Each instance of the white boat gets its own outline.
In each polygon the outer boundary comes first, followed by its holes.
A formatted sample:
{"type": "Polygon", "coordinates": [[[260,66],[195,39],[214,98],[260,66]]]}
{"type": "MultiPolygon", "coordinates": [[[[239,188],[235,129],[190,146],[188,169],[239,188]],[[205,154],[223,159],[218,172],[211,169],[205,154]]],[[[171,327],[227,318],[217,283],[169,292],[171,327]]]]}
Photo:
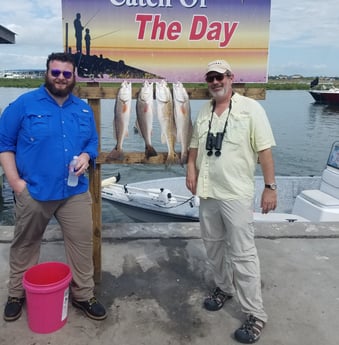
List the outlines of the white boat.
{"type": "MultiPolygon", "coordinates": [[[[256,189],[254,204],[254,222],[339,222],[339,141],[333,144],[326,166],[321,176],[305,176],[301,177],[291,176],[276,176],[278,188],[278,206],[276,210],[267,214],[261,214],[260,201],[264,183],[262,177],[255,177],[256,189]]],[[[112,177],[102,181],[102,198],[113,203],[115,207],[132,219],[138,222],[199,222],[199,199],[186,188],[184,176],[150,180],[126,184],[120,184],[117,177],[112,177]]]]}
{"type": "Polygon", "coordinates": [[[123,185],[114,182],[115,178],[107,179],[102,181],[102,190],[101,194],[103,199],[111,201],[120,211],[136,221],[147,222],[190,222],[199,221],[198,210],[198,205],[197,198],[192,195],[185,185],[185,177],[179,177],[165,178],[133,183],[123,185]]]}
{"type": "Polygon", "coordinates": [[[339,88],[335,87],[334,85],[329,83],[327,84],[321,83],[323,84],[318,84],[318,80],[316,78],[311,84],[311,88],[309,91],[310,95],[312,96],[316,103],[322,104],[333,105],[339,105],[339,88]]]}

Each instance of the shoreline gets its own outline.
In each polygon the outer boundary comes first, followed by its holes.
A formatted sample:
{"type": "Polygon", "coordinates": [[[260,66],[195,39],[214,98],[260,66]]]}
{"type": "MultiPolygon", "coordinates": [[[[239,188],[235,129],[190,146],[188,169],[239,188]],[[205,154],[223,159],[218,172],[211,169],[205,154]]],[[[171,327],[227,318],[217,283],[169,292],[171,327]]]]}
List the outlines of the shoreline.
{"type": "MultiPolygon", "coordinates": [[[[291,81],[291,79],[269,79],[267,83],[245,83],[246,87],[251,88],[264,88],[267,90],[308,90],[310,87],[310,83],[315,77],[309,77],[307,78],[302,78],[291,81]]],[[[37,88],[42,84],[44,80],[43,78],[29,79],[16,79],[0,78],[0,87],[27,88],[37,88]]],[[[185,87],[205,88],[206,87],[205,83],[183,83],[185,87]]],[[[119,86],[120,83],[104,82],[99,85],[104,87],[119,86]]],[[[328,78],[321,78],[320,83],[328,82],[328,78]]],[[[339,87],[339,81],[335,80],[333,81],[333,85],[339,87]]],[[[86,85],[88,83],[83,82],[77,82],[77,86],[86,85]]],[[[142,83],[135,83],[135,85],[142,85],[142,83]]]]}

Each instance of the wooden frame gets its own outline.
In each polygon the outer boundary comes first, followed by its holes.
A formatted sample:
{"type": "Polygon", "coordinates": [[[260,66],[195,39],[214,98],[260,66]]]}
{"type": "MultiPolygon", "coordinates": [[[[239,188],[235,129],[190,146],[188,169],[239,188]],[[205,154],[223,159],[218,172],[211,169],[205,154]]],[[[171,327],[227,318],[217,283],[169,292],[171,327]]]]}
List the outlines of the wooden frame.
{"type": "MultiPolygon", "coordinates": [[[[108,152],[101,152],[101,108],[100,99],[115,99],[118,91],[119,87],[103,86],[96,82],[92,82],[84,86],[76,86],[73,91],[75,95],[83,99],[87,99],[89,104],[92,108],[94,113],[99,139],[99,144],[98,148],[99,154],[95,164],[91,166],[89,170],[90,190],[93,201],[92,212],[93,210],[93,251],[94,273],[94,281],[98,284],[101,280],[101,242],[102,214],[101,209],[102,205],[101,194],[101,164],[133,164],[137,163],[150,164],[164,164],[167,157],[167,152],[158,152],[158,156],[146,159],[143,152],[125,152],[123,160],[112,160],[108,159],[108,152]]],[[[242,84],[233,84],[233,88],[236,92],[255,99],[265,99],[265,88],[249,88],[242,84]]],[[[207,88],[186,88],[186,89],[191,100],[206,99],[210,98],[207,88]]],[[[140,88],[132,87],[132,97],[136,98],[140,88]]]]}

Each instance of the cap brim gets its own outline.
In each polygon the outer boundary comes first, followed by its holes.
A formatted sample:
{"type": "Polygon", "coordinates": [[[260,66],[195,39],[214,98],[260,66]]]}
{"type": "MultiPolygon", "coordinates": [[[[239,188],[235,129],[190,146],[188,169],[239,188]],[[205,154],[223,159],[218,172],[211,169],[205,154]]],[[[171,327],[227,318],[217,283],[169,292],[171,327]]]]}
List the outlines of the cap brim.
{"type": "Polygon", "coordinates": [[[210,70],[208,70],[206,74],[210,73],[211,72],[215,72],[223,74],[226,73],[227,70],[220,68],[214,68],[210,70]]]}

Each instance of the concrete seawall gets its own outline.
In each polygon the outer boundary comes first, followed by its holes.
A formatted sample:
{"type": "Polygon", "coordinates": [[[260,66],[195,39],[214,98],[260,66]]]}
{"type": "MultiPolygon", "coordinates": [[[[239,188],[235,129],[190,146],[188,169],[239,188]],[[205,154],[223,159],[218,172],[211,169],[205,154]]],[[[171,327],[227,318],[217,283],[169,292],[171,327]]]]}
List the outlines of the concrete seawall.
{"type": "MultiPolygon", "coordinates": [[[[105,345],[207,345],[230,345],[237,344],[233,337],[233,332],[242,322],[244,318],[236,298],[230,301],[219,312],[208,312],[202,308],[202,301],[209,288],[213,286],[210,268],[207,262],[198,223],[131,223],[127,224],[104,224],[102,231],[102,282],[96,286],[97,295],[107,308],[109,316],[104,322],[97,322],[86,318],[83,313],[69,305],[68,321],[63,328],[54,333],[43,335],[33,333],[28,327],[26,306],[19,320],[9,323],[1,320],[0,343],[6,345],[14,344],[19,345],[37,344],[60,345],[96,344],[105,345]]],[[[339,254],[339,223],[256,223],[256,241],[261,263],[263,300],[269,319],[259,343],[263,345],[336,345],[339,307],[339,254]]],[[[41,249],[41,261],[65,261],[61,231],[58,226],[48,226],[41,249]]],[[[7,293],[9,244],[13,235],[13,227],[1,226],[0,231],[0,299],[5,303],[7,293]]]]}
{"type": "MultiPolygon", "coordinates": [[[[199,223],[191,222],[193,223],[119,223],[103,224],[102,229],[102,240],[130,240],[156,238],[175,238],[200,239],[200,234],[199,223]]],[[[271,239],[278,238],[328,238],[339,237],[339,223],[330,222],[316,223],[296,222],[292,223],[284,222],[273,223],[263,222],[255,222],[256,238],[267,238],[271,239]]],[[[49,225],[46,230],[44,237],[44,241],[58,241],[62,240],[62,234],[59,225],[49,225]]],[[[10,242],[13,236],[14,226],[0,226],[0,242],[5,243],[10,242]]]]}

